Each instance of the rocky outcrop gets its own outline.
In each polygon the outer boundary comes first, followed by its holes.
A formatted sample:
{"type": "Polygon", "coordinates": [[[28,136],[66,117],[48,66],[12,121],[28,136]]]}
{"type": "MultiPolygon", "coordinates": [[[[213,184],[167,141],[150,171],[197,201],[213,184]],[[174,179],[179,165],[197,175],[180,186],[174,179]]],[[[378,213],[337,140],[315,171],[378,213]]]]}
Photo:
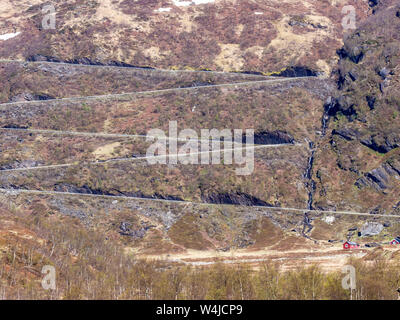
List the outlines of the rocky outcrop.
{"type": "Polygon", "coordinates": [[[176,196],[168,195],[163,195],[156,193],[151,195],[143,193],[139,191],[136,192],[115,190],[116,189],[109,190],[95,189],[90,187],[86,185],[79,187],[71,184],[65,183],[59,183],[54,186],[54,191],[61,192],[77,193],[86,194],[101,195],[114,196],[118,196],[135,197],[147,199],[156,199],[178,201],[182,201],[184,200],[176,196]]]}
{"type": "Polygon", "coordinates": [[[26,92],[27,93],[21,93],[14,96],[8,101],[10,102],[14,102],[29,101],[48,100],[55,99],[55,98],[49,95],[45,94],[38,94],[26,92]]]}
{"type": "Polygon", "coordinates": [[[6,125],[5,125],[1,128],[17,129],[28,129],[28,126],[22,126],[17,124],[11,123],[6,125]]]}
{"type": "Polygon", "coordinates": [[[362,227],[360,231],[360,235],[363,237],[368,236],[372,236],[380,234],[384,227],[381,223],[375,222],[366,222],[362,227]]]}
{"type": "Polygon", "coordinates": [[[80,187],[70,184],[66,183],[58,183],[60,184],[55,184],[54,189],[54,191],[58,192],[79,193],[84,194],[105,195],[113,195],[112,193],[108,192],[98,189],[94,189],[86,185],[84,185],[80,187]]]}
{"type": "Polygon", "coordinates": [[[301,77],[318,76],[320,73],[317,71],[312,70],[306,67],[300,66],[291,66],[278,73],[274,73],[273,75],[275,76],[284,77],[301,77]]]}
{"type": "Polygon", "coordinates": [[[40,54],[36,54],[28,57],[26,60],[32,62],[54,62],[58,63],[79,64],[85,65],[102,66],[128,67],[140,68],[149,69],[155,69],[150,67],[144,66],[137,66],[120,61],[113,60],[103,61],[94,60],[90,58],[84,57],[71,59],[67,59],[63,60],[55,57],[42,55],[40,54]]]}
{"type": "Polygon", "coordinates": [[[119,226],[119,234],[124,235],[122,236],[127,236],[131,237],[135,239],[143,239],[149,229],[153,228],[155,226],[150,225],[146,225],[139,227],[141,228],[134,229],[133,224],[128,222],[122,221],[119,226]]]}
{"type": "MultiPolygon", "coordinates": [[[[270,132],[265,131],[263,132],[258,132],[254,134],[254,144],[266,145],[271,144],[292,144],[295,142],[293,137],[289,134],[285,132],[280,131],[276,131],[270,132]]],[[[246,137],[243,137],[242,143],[246,143],[246,137]]]]}
{"type": "Polygon", "coordinates": [[[367,173],[362,177],[358,179],[355,183],[356,186],[361,189],[366,186],[372,187],[378,191],[383,191],[389,188],[391,178],[400,179],[400,165],[398,168],[392,161],[392,164],[388,163],[384,163],[379,167],[374,169],[367,173]]]}
{"type": "Polygon", "coordinates": [[[325,111],[325,115],[329,117],[336,117],[339,113],[344,115],[347,116],[350,121],[357,115],[357,113],[354,107],[355,105],[350,97],[344,96],[340,96],[336,98],[334,98],[330,97],[327,101],[324,107],[325,111]]]}
{"type": "Polygon", "coordinates": [[[392,150],[399,147],[400,145],[400,137],[392,135],[388,136],[383,136],[383,137],[375,135],[365,139],[361,140],[360,143],[368,147],[377,152],[382,153],[387,153],[392,150]]]}
{"type": "Polygon", "coordinates": [[[216,193],[204,195],[202,197],[202,201],[209,203],[218,204],[230,204],[234,205],[257,206],[273,206],[266,202],[248,194],[238,192],[236,193],[216,193]]]}
{"type": "MultiPolygon", "coordinates": [[[[363,60],[364,56],[364,51],[365,51],[363,47],[354,47],[350,48],[345,45],[345,46],[338,50],[337,49],[337,53],[340,59],[348,59],[354,63],[357,64],[363,60]]],[[[341,77],[345,77],[347,75],[342,73],[342,70],[339,70],[341,77]]]]}
{"type": "Polygon", "coordinates": [[[396,161],[399,157],[400,135],[398,102],[400,98],[399,72],[400,58],[400,37],[397,31],[400,26],[400,20],[396,18],[396,13],[400,8],[398,2],[391,0],[374,1],[371,6],[375,12],[367,20],[358,24],[358,29],[345,37],[343,48],[337,51],[339,58],[338,68],[334,73],[337,80],[337,91],[325,103],[322,124],[323,142],[319,143],[315,156],[316,180],[315,206],[325,208],[333,207],[347,209],[362,209],[366,212],[376,212],[378,202],[380,206],[379,212],[391,212],[400,195],[398,165],[396,161]]]}
{"type": "Polygon", "coordinates": [[[317,22],[313,22],[303,18],[297,17],[293,17],[288,23],[289,26],[309,27],[316,29],[327,29],[327,26],[323,25],[322,24],[317,22]]]}

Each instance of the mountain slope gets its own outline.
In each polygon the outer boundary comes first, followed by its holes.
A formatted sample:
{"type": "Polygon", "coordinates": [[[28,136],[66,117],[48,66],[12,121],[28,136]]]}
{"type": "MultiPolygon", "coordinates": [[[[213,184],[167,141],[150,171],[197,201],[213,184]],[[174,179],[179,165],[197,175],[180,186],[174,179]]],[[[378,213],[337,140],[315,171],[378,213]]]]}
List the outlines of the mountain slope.
{"type": "MultiPolygon", "coordinates": [[[[58,2],[56,6],[56,30],[45,30],[42,26],[43,15],[42,11],[43,1],[5,0],[1,7],[0,16],[5,17],[0,24],[0,34],[22,32],[17,37],[4,41],[0,41],[0,58],[25,59],[38,54],[46,57],[79,62],[95,63],[99,62],[108,63],[122,62],[135,65],[163,68],[190,68],[235,71],[279,72],[290,66],[302,66],[306,68],[301,73],[308,69],[329,74],[332,66],[336,63],[335,51],[342,43],[342,13],[343,1],[326,0],[322,1],[305,0],[300,2],[292,0],[228,0],[191,1],[171,0],[107,0],[97,1],[71,0],[58,2]]],[[[367,13],[367,1],[351,1],[356,10],[358,19],[363,19],[367,13]]]]}
{"type": "Polygon", "coordinates": [[[328,208],[366,210],[375,213],[399,213],[400,207],[399,199],[400,195],[400,114],[400,5],[395,1],[381,1],[374,14],[367,19],[355,32],[346,38],[344,47],[338,52],[341,57],[338,69],[338,94],[325,105],[326,118],[330,118],[327,134],[321,142],[315,158],[314,177],[316,183],[315,206],[319,208],[328,208]]]}

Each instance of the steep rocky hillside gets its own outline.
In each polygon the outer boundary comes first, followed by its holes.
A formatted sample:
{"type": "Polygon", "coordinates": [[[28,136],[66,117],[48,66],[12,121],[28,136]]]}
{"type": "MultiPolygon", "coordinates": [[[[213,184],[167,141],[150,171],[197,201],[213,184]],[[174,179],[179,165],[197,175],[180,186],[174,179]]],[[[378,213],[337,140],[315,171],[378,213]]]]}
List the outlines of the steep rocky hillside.
{"type": "Polygon", "coordinates": [[[226,203],[246,205],[269,205],[301,208],[305,208],[307,203],[307,191],[304,185],[304,174],[306,170],[308,158],[308,149],[302,146],[290,146],[286,147],[255,149],[254,171],[249,175],[237,175],[236,169],[246,166],[237,164],[205,164],[149,165],[146,160],[136,159],[131,159],[98,163],[85,163],[73,165],[66,167],[46,168],[33,170],[4,171],[0,173],[0,188],[31,189],[113,195],[121,195],[215,203],[226,203]]]}
{"type": "MultiPolygon", "coordinates": [[[[0,138],[0,147],[1,151],[0,164],[0,169],[11,169],[49,165],[57,165],[69,163],[76,163],[86,161],[103,161],[107,160],[141,156],[145,156],[147,150],[151,143],[146,141],[143,137],[136,137],[94,136],[89,136],[78,134],[70,134],[60,135],[56,132],[50,133],[33,133],[22,130],[2,130],[0,138]]],[[[178,148],[184,143],[180,142],[178,148]]]]}
{"type": "Polygon", "coordinates": [[[329,260],[339,250],[343,241],[352,238],[371,246],[384,244],[399,234],[400,201],[400,114],[400,53],[400,6],[393,0],[348,2],[333,0],[276,1],[247,0],[141,1],[118,0],[96,1],[69,0],[56,3],[56,30],[42,29],[42,1],[7,1],[0,4],[0,34],[14,33],[0,42],[0,72],[0,200],[16,211],[49,221],[65,221],[79,224],[80,235],[86,230],[104,240],[114,240],[128,252],[151,255],[185,253],[189,250],[221,252],[237,249],[282,251],[305,250],[327,252],[329,260]],[[149,130],[158,128],[168,132],[171,121],[176,121],[179,130],[190,128],[199,134],[202,129],[254,129],[256,149],[253,174],[239,177],[235,170],[241,165],[222,162],[218,165],[150,164],[144,158],[150,143],[144,139],[149,130]],[[356,7],[358,29],[343,38],[341,9],[347,3],[356,7]]]}
{"type": "Polygon", "coordinates": [[[21,32],[17,36],[6,41],[0,41],[0,58],[25,60],[39,54],[46,59],[88,63],[125,64],[163,68],[187,68],[235,71],[279,72],[291,66],[300,66],[306,68],[298,71],[300,75],[312,71],[329,73],[336,61],[335,50],[342,45],[342,7],[347,4],[354,5],[359,21],[368,14],[368,1],[306,0],[301,1],[287,0],[228,0],[198,0],[194,1],[172,0],[101,0],[77,0],[59,1],[55,4],[56,26],[54,30],[43,29],[42,22],[44,15],[42,11],[44,1],[3,0],[0,9],[0,34],[21,32]]]}
{"type": "MultiPolygon", "coordinates": [[[[73,192],[139,196],[157,198],[237,204],[287,206],[306,209],[309,200],[308,173],[310,150],[321,129],[320,120],[323,114],[321,106],[333,88],[332,81],[315,78],[287,79],[265,79],[261,76],[262,81],[250,81],[240,84],[233,83],[216,87],[202,86],[195,88],[172,89],[167,91],[120,95],[107,97],[14,102],[0,106],[2,134],[0,140],[2,169],[46,166],[41,170],[1,171],[1,187],[66,191],[73,192]],[[142,137],[117,136],[120,134],[134,134],[145,135],[150,130],[156,128],[163,129],[168,137],[170,121],[177,121],[179,130],[190,128],[195,130],[201,139],[201,129],[251,128],[255,130],[255,143],[259,145],[270,144],[285,144],[275,148],[257,149],[254,171],[250,176],[236,176],[236,169],[244,165],[167,165],[150,166],[143,160],[127,159],[145,155],[149,143],[142,137]],[[106,163],[90,164],[86,161],[113,160],[106,163]],[[44,129],[57,130],[59,135],[54,132],[39,131],[44,129]],[[45,167],[53,164],[68,165],[59,167],[45,167]],[[101,135],[107,133],[115,136],[101,135]]],[[[64,66],[64,72],[72,85],[81,80],[82,73],[68,72],[75,69],[82,70],[81,66],[64,66]]],[[[211,73],[210,76],[235,80],[242,78],[253,80],[261,77],[240,74],[219,74],[211,73]]],[[[139,70],[141,77],[151,85],[152,71],[139,70]]],[[[65,86],[63,95],[68,96],[76,89],[65,86]]],[[[177,75],[189,77],[205,74],[189,72],[177,75]]],[[[31,87],[34,91],[42,82],[31,81],[31,87]]],[[[109,78],[124,79],[117,73],[109,73],[109,78]]],[[[160,73],[165,76],[173,78],[168,72],[160,73]]],[[[106,71],[96,69],[95,74],[106,71]]]]}
{"type": "Polygon", "coordinates": [[[315,212],[310,215],[315,221],[311,235],[318,244],[297,235],[303,230],[303,212],[294,210],[283,210],[264,207],[253,207],[180,202],[158,201],[147,199],[141,199],[86,195],[37,193],[11,191],[0,194],[0,202],[11,203],[18,208],[48,222],[66,221],[68,227],[71,223],[86,226],[88,232],[95,231],[98,235],[123,244],[129,252],[140,254],[183,253],[189,249],[198,250],[211,250],[210,256],[218,256],[218,252],[244,248],[244,255],[258,254],[262,254],[262,250],[272,249],[271,253],[281,252],[285,254],[297,249],[322,251],[327,248],[341,250],[341,241],[348,236],[350,230],[363,230],[367,226],[378,224],[386,225],[379,235],[357,237],[357,241],[363,244],[374,242],[387,242],[400,231],[399,219],[395,217],[380,217],[369,215],[354,216],[338,213],[315,212]]]}
{"type": "MultiPolygon", "coordinates": [[[[169,121],[177,121],[179,131],[188,128],[195,129],[199,136],[201,129],[254,129],[259,141],[265,140],[268,144],[268,134],[278,142],[302,142],[306,139],[314,141],[321,127],[320,120],[323,114],[322,105],[334,87],[332,82],[315,78],[302,78],[300,79],[269,79],[258,82],[250,82],[239,85],[223,85],[219,87],[202,86],[198,88],[175,89],[159,92],[153,92],[105,97],[62,100],[52,100],[24,103],[17,102],[10,105],[0,105],[0,127],[64,130],[88,132],[101,132],[146,135],[149,130],[157,128],[165,131],[168,136],[169,121]]],[[[148,80],[152,82],[150,73],[148,80]]]]}
{"type": "Polygon", "coordinates": [[[346,38],[344,46],[338,53],[341,57],[337,74],[338,93],[325,104],[326,117],[329,121],[326,137],[319,143],[315,159],[314,176],[316,187],[314,207],[319,208],[364,210],[373,213],[400,213],[400,198],[400,125],[400,5],[395,1],[380,1],[380,5],[375,7],[375,13],[371,16],[352,34],[346,38]]]}
{"type": "Polygon", "coordinates": [[[132,92],[187,87],[213,85],[227,83],[243,82],[270,79],[263,76],[238,73],[230,73],[183,71],[178,70],[174,71],[159,70],[140,68],[133,68],[99,67],[58,63],[32,62],[28,63],[18,62],[0,62],[0,77],[5,80],[0,84],[0,102],[12,102],[36,100],[47,100],[59,98],[128,93],[132,92]]]}

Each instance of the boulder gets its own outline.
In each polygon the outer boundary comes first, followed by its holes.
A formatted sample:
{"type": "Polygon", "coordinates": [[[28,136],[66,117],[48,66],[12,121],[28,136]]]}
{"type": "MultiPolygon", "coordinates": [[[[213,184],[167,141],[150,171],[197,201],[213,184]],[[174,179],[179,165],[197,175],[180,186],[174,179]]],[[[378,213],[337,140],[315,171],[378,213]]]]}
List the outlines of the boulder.
{"type": "Polygon", "coordinates": [[[360,231],[362,237],[367,236],[372,236],[380,234],[384,227],[381,223],[375,222],[366,222],[362,227],[360,231]]]}

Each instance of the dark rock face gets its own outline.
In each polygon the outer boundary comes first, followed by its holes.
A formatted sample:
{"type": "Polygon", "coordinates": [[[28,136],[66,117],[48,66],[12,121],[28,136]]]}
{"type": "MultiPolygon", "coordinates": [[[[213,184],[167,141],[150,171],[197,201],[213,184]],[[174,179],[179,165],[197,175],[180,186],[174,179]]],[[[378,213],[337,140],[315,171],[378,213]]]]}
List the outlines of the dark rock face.
{"type": "Polygon", "coordinates": [[[351,50],[345,48],[347,47],[344,47],[336,51],[338,55],[341,59],[345,59],[347,58],[351,60],[353,62],[357,64],[362,61],[362,60],[364,57],[364,53],[361,47],[356,47],[351,50]]]}
{"type": "Polygon", "coordinates": [[[44,100],[48,100],[55,99],[55,98],[49,95],[46,94],[22,93],[12,97],[9,102],[31,101],[44,100]]]}
{"type": "Polygon", "coordinates": [[[370,96],[366,96],[366,100],[370,109],[371,110],[375,109],[375,107],[376,97],[370,96]]]}
{"type": "Polygon", "coordinates": [[[387,163],[384,163],[379,167],[370,171],[356,181],[355,185],[361,189],[366,186],[372,187],[378,191],[383,191],[388,188],[388,184],[393,177],[400,178],[400,168],[395,167],[395,165],[387,163]]]}
{"type": "Polygon", "coordinates": [[[56,184],[53,191],[62,192],[76,193],[87,194],[99,195],[114,196],[118,196],[135,197],[149,199],[155,199],[177,201],[184,201],[181,198],[170,195],[164,196],[166,195],[161,195],[157,193],[150,195],[144,194],[140,191],[134,192],[115,190],[108,190],[94,189],[84,185],[81,187],[77,187],[77,186],[65,183],[60,184],[56,184]]]}
{"type": "Polygon", "coordinates": [[[235,205],[256,206],[272,206],[266,202],[255,197],[244,193],[215,193],[206,196],[202,196],[202,199],[204,202],[216,204],[231,204],[235,205]]]}
{"type": "Polygon", "coordinates": [[[359,135],[357,131],[349,128],[345,128],[341,129],[336,129],[332,130],[332,136],[337,135],[348,141],[350,141],[355,140],[358,136],[359,135]]]}
{"type": "Polygon", "coordinates": [[[378,74],[380,75],[383,80],[385,80],[390,73],[390,71],[385,67],[384,67],[380,70],[379,70],[378,74]]]}
{"type": "Polygon", "coordinates": [[[299,66],[292,66],[294,67],[289,67],[287,68],[283,71],[273,75],[277,76],[282,77],[301,77],[318,76],[319,74],[318,72],[311,70],[305,67],[299,66]]]}
{"type": "Polygon", "coordinates": [[[339,96],[341,97],[328,99],[328,100],[324,107],[325,111],[325,115],[329,117],[334,117],[338,115],[340,113],[346,116],[350,119],[351,121],[353,117],[357,115],[357,113],[352,102],[350,98],[343,96],[339,96]]]}
{"type": "Polygon", "coordinates": [[[29,56],[26,61],[35,62],[49,62],[64,63],[75,64],[105,66],[128,67],[140,68],[149,69],[153,69],[155,68],[144,66],[137,66],[120,61],[112,60],[105,62],[98,61],[90,59],[85,57],[66,60],[62,60],[55,57],[41,55],[39,54],[34,54],[36,55],[29,56]]]}
{"type": "Polygon", "coordinates": [[[369,0],[368,2],[370,7],[374,7],[378,5],[379,4],[379,0],[369,0]]]}
{"type": "Polygon", "coordinates": [[[81,187],[77,187],[77,186],[65,183],[61,183],[63,184],[56,184],[54,187],[54,191],[59,192],[79,193],[84,194],[104,195],[112,195],[114,194],[97,189],[93,189],[85,185],[81,187]]]}
{"type": "Polygon", "coordinates": [[[360,143],[379,153],[387,153],[393,149],[394,149],[400,146],[400,137],[383,137],[383,139],[378,139],[383,142],[381,142],[377,141],[377,136],[373,136],[369,138],[361,140],[360,143]]]}
{"type": "MultiPolygon", "coordinates": [[[[259,132],[254,134],[254,144],[266,145],[271,144],[292,144],[295,142],[293,137],[289,134],[285,132],[279,131],[268,132],[264,131],[265,132],[259,132]]],[[[242,142],[243,143],[247,142],[246,141],[246,137],[243,137],[242,142]]]]}
{"type": "MultiPolygon", "coordinates": [[[[239,73],[245,74],[256,75],[262,75],[260,76],[265,75],[261,72],[255,71],[243,71],[239,73]]],[[[199,70],[202,71],[210,71],[208,70],[199,70]]]]}
{"type": "Polygon", "coordinates": [[[39,61],[48,62],[62,62],[62,61],[54,57],[46,56],[38,54],[34,54],[36,55],[28,56],[26,60],[32,62],[41,62],[39,61]]]}
{"type": "Polygon", "coordinates": [[[3,127],[3,128],[16,129],[28,129],[28,126],[22,126],[15,124],[12,123],[4,126],[3,127]]]}

